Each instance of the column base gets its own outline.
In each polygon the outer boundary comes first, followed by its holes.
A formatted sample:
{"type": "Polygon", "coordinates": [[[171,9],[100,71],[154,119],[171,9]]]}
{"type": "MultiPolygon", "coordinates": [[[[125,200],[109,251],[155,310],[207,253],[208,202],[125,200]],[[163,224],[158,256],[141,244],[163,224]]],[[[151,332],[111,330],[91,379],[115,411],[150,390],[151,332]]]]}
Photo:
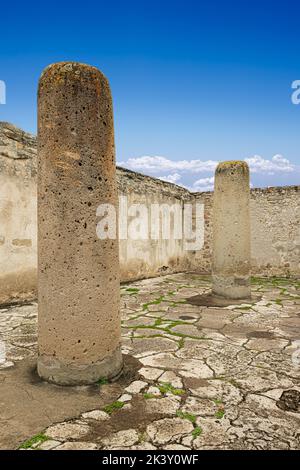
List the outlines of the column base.
{"type": "Polygon", "coordinates": [[[250,280],[249,276],[222,276],[212,274],[212,294],[221,297],[228,299],[245,299],[251,297],[251,289],[250,280]]]}
{"type": "Polygon", "coordinates": [[[41,355],[38,357],[37,370],[38,374],[43,380],[60,385],[84,385],[96,383],[101,378],[105,378],[109,380],[115,380],[120,376],[123,366],[122,354],[119,346],[111,356],[107,357],[100,361],[87,365],[79,365],[72,363],[65,363],[52,356],[41,355]]]}

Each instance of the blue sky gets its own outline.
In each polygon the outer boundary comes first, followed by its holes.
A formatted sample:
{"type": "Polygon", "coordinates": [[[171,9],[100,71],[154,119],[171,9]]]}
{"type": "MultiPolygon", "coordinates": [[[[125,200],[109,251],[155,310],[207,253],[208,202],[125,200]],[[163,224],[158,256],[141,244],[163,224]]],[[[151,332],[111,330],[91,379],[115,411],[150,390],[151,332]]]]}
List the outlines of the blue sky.
{"type": "Polygon", "coordinates": [[[250,163],[252,186],[299,184],[300,170],[300,106],[291,102],[291,83],[300,78],[300,30],[299,26],[300,6],[297,1],[274,2],[268,1],[176,1],[96,1],[74,2],[54,0],[50,2],[6,2],[0,6],[0,80],[6,81],[7,103],[0,106],[0,120],[8,121],[30,132],[36,132],[36,93],[38,77],[45,66],[56,61],[71,60],[89,63],[99,67],[109,79],[113,93],[117,157],[118,162],[129,168],[182,184],[194,190],[211,189],[213,182],[213,171],[218,160],[245,159],[250,163]]]}

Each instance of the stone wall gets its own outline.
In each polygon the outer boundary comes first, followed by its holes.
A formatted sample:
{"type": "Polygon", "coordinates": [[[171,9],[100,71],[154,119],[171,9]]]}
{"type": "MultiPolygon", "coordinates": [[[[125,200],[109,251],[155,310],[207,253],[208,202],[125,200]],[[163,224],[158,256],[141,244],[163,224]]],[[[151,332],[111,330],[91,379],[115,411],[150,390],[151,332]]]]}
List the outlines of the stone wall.
{"type": "MultiPolygon", "coordinates": [[[[122,281],[155,276],[164,273],[184,271],[191,268],[191,262],[189,252],[185,251],[183,245],[184,239],[174,240],[173,236],[174,228],[173,223],[170,224],[171,234],[170,240],[165,239],[155,240],[151,239],[150,234],[150,215],[149,213],[148,224],[149,222],[148,239],[144,240],[136,240],[130,239],[124,240],[120,240],[120,257],[121,277],[122,281]]],[[[127,201],[128,207],[134,204],[144,204],[148,209],[153,204],[167,204],[171,206],[175,204],[183,205],[183,202],[192,202],[192,195],[185,189],[169,183],[127,170],[117,167],[117,180],[120,195],[127,196],[127,201]]]]}
{"type": "Polygon", "coordinates": [[[251,240],[252,244],[251,255],[251,259],[252,269],[254,273],[260,273],[266,275],[300,275],[300,186],[291,186],[289,187],[273,187],[266,189],[253,189],[251,192],[251,240]]]}
{"type": "MultiPolygon", "coordinates": [[[[7,123],[0,123],[0,303],[16,298],[36,296],[37,238],[36,191],[36,138],[7,123]]],[[[173,240],[171,231],[171,240],[120,240],[120,251],[121,277],[122,281],[154,276],[162,273],[177,272],[189,269],[191,265],[189,254],[183,250],[183,240],[173,240]]],[[[188,191],[178,186],[160,181],[122,168],[117,168],[117,181],[120,195],[126,195],[128,205],[145,203],[149,208],[152,203],[164,204],[173,204],[191,200],[192,196],[188,191]]]]}
{"type": "MultiPolygon", "coordinates": [[[[300,186],[287,186],[285,187],[256,188],[251,190],[250,195],[251,239],[251,263],[252,273],[267,276],[296,276],[300,274],[300,186]]],[[[195,266],[204,272],[209,272],[211,263],[211,246],[212,228],[211,224],[212,212],[212,199],[213,193],[207,192],[205,193],[195,193],[196,200],[203,202],[205,209],[205,241],[203,249],[195,254],[195,266]]]]}
{"type": "Polygon", "coordinates": [[[36,288],[37,244],[36,191],[36,141],[35,137],[25,133],[11,125],[4,123],[0,123],[0,301],[4,302],[15,297],[35,295],[36,288]]]}
{"type": "MultiPolygon", "coordinates": [[[[0,303],[16,298],[36,296],[36,267],[37,263],[36,242],[36,138],[7,123],[0,123],[0,303]]],[[[171,227],[171,240],[151,240],[120,240],[120,251],[121,277],[123,281],[187,270],[209,273],[211,262],[211,225],[212,193],[191,193],[184,188],[117,167],[118,194],[127,196],[127,205],[145,203],[148,208],[152,204],[167,204],[199,202],[204,204],[205,231],[203,249],[196,251],[184,251],[184,240],[173,240],[171,227]]],[[[284,188],[251,189],[251,214],[252,272],[256,274],[269,275],[300,275],[300,187],[282,187],[284,188]]]]}

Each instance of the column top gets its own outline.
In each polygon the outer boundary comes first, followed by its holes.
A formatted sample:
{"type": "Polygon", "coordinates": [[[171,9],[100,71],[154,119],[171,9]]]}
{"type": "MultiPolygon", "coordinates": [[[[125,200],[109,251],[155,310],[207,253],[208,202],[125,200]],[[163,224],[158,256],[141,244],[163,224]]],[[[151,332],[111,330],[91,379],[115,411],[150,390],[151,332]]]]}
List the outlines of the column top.
{"type": "Polygon", "coordinates": [[[233,161],[228,161],[220,162],[217,167],[216,169],[216,173],[222,173],[229,174],[227,173],[234,174],[238,173],[245,174],[249,174],[249,168],[248,164],[244,161],[239,161],[231,160],[233,161]]]}
{"type": "Polygon", "coordinates": [[[51,86],[56,84],[58,85],[65,82],[66,78],[69,81],[85,81],[86,79],[90,80],[93,79],[97,81],[105,82],[109,87],[107,78],[105,76],[97,67],[82,63],[78,62],[64,61],[66,62],[59,62],[51,64],[46,67],[41,74],[39,81],[39,88],[48,82],[51,82],[51,86]]]}

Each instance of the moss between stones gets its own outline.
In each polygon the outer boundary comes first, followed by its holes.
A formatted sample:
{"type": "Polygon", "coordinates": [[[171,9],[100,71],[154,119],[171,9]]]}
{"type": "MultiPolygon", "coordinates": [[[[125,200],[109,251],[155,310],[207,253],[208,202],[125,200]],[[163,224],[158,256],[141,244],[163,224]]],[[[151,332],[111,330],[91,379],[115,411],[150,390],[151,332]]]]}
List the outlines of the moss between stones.
{"type": "Polygon", "coordinates": [[[33,445],[38,443],[41,444],[49,439],[45,434],[41,433],[42,434],[38,434],[32,437],[23,443],[19,446],[19,449],[28,449],[32,447],[33,445]]]}
{"type": "Polygon", "coordinates": [[[215,414],[215,418],[218,419],[222,419],[225,413],[224,409],[222,408],[220,408],[215,414]]]}
{"type": "Polygon", "coordinates": [[[129,294],[129,295],[133,295],[138,293],[139,291],[139,289],[137,288],[126,288],[126,292],[130,293],[129,294]]]}
{"type": "Polygon", "coordinates": [[[201,427],[199,426],[197,426],[197,428],[196,426],[192,432],[192,435],[194,439],[198,437],[202,434],[203,431],[201,427]]]}
{"type": "Polygon", "coordinates": [[[176,413],[177,416],[183,419],[185,419],[189,421],[194,424],[196,421],[197,417],[194,415],[190,413],[180,411],[179,409],[176,413]]]}
{"type": "Polygon", "coordinates": [[[221,400],[219,399],[213,399],[213,402],[217,405],[222,405],[223,404],[221,400]]]}
{"type": "Polygon", "coordinates": [[[185,394],[185,391],[182,389],[177,388],[173,387],[170,383],[166,383],[162,382],[158,384],[158,387],[160,391],[163,395],[167,394],[168,392],[174,394],[172,395],[181,396],[185,394]]]}
{"type": "Polygon", "coordinates": [[[111,414],[115,411],[121,409],[125,404],[125,403],[120,401],[116,401],[112,403],[105,406],[103,409],[106,413],[111,414]]]}
{"type": "Polygon", "coordinates": [[[101,378],[100,377],[96,383],[97,384],[101,386],[102,385],[104,385],[108,383],[108,379],[104,377],[101,378]]]}
{"type": "Polygon", "coordinates": [[[151,393],[144,393],[143,396],[145,399],[152,399],[159,398],[159,396],[151,393]]]}

